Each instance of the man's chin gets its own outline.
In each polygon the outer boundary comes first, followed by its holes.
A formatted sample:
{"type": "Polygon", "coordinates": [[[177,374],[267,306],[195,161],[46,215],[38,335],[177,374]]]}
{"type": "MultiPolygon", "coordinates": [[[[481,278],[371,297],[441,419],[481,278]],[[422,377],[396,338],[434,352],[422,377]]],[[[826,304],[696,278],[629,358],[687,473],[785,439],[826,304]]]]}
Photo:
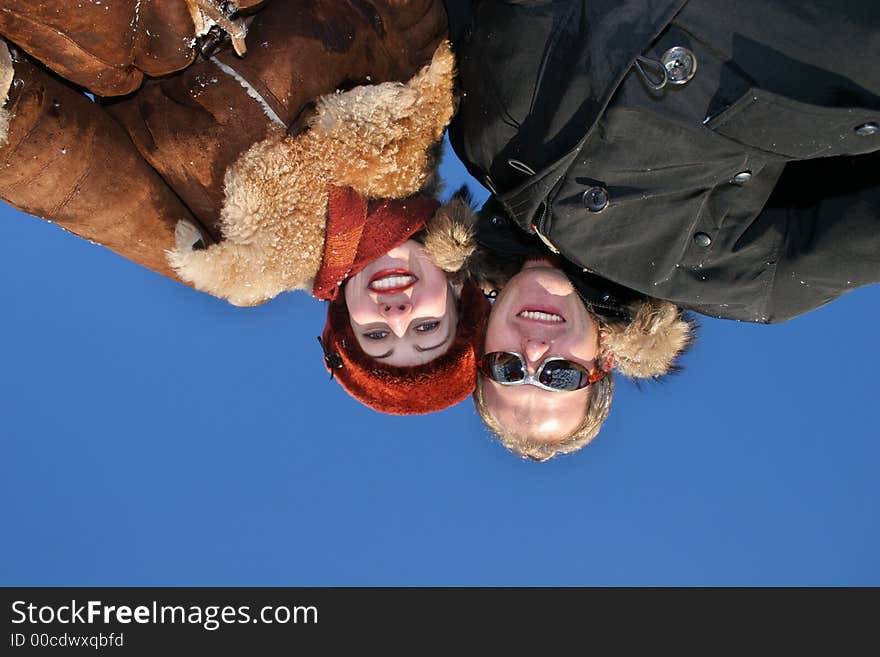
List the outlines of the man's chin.
{"type": "Polygon", "coordinates": [[[589,393],[589,388],[580,391],[565,393],[546,391],[531,385],[515,386],[505,386],[489,380],[484,388],[486,407],[498,423],[502,427],[511,435],[543,444],[550,444],[564,440],[573,434],[584,421],[589,393]]]}

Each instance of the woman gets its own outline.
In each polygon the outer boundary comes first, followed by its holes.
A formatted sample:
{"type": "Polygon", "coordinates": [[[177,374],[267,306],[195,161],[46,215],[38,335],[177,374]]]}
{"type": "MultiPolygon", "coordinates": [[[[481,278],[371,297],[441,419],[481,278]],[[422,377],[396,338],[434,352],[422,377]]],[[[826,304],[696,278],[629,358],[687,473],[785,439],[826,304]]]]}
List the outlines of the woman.
{"type": "MultiPolygon", "coordinates": [[[[429,186],[433,177],[431,152],[452,112],[453,59],[443,40],[446,24],[442,4],[432,0],[402,2],[264,2],[213,3],[209,0],[163,0],[142,4],[134,0],[107,5],[40,2],[27,5],[0,0],[0,33],[11,45],[0,80],[9,82],[4,111],[9,120],[0,151],[3,167],[0,194],[9,204],[56,223],[156,271],[242,305],[254,305],[289,289],[310,289],[324,267],[333,270],[336,254],[325,246],[324,230],[335,231],[332,195],[401,199],[429,186]],[[93,93],[99,102],[91,102],[81,91],[93,93]]],[[[433,218],[437,206],[423,200],[404,202],[393,215],[420,209],[402,225],[421,226],[433,218]]],[[[393,404],[392,412],[425,412],[437,409],[422,401],[414,405],[393,404]]],[[[411,234],[388,234],[389,251],[411,234]]],[[[330,286],[314,291],[321,298],[330,293],[330,286]]],[[[467,397],[466,384],[453,399],[467,397]]],[[[360,236],[339,234],[349,242],[360,236]]],[[[337,286],[349,272],[330,282],[337,286]]]]}
{"type": "Polygon", "coordinates": [[[457,197],[439,209],[432,199],[422,198],[368,203],[350,190],[335,190],[331,193],[328,238],[324,262],[313,287],[315,296],[329,300],[328,318],[321,340],[327,367],[333,377],[354,397],[373,409],[396,414],[428,413],[455,404],[471,394],[476,384],[476,358],[483,339],[488,303],[478,286],[467,276],[466,265],[474,249],[467,201],[457,197]],[[363,223],[364,229],[357,243],[347,237],[363,223]],[[331,263],[327,254],[335,254],[331,263]]]}

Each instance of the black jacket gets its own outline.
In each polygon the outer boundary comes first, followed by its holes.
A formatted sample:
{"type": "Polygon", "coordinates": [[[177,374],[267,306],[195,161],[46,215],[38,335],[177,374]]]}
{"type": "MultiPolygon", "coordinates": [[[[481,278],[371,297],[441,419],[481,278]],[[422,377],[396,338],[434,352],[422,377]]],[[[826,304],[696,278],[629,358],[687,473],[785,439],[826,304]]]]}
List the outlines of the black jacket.
{"type": "Polygon", "coordinates": [[[471,173],[494,193],[480,215],[478,237],[483,246],[503,252],[524,233],[535,235],[581,270],[629,289],[713,316],[756,322],[783,321],[817,307],[858,286],[880,282],[880,26],[876,0],[576,0],[478,0],[471,2],[447,2],[463,97],[450,131],[452,145],[471,173]]]}

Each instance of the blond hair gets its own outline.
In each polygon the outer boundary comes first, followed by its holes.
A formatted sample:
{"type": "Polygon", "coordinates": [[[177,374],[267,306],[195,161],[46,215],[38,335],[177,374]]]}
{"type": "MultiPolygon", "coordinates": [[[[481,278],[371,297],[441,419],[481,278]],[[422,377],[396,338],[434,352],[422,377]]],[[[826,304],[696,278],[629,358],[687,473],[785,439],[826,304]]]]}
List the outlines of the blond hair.
{"type": "Polygon", "coordinates": [[[572,453],[584,447],[598,434],[610,411],[614,388],[613,373],[607,372],[604,377],[591,385],[586,406],[584,419],[574,432],[553,442],[543,442],[536,440],[528,434],[510,430],[500,424],[488,408],[483,389],[484,379],[482,375],[478,376],[477,384],[473,397],[475,406],[484,424],[507,449],[520,456],[541,462],[546,461],[557,455],[572,453]]]}

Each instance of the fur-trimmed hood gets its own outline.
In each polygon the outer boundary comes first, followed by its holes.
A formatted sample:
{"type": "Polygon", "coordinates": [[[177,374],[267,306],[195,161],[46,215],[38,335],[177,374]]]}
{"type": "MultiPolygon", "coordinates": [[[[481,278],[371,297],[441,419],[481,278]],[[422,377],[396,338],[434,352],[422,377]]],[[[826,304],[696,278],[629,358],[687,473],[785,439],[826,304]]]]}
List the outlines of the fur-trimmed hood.
{"type": "MultiPolygon", "coordinates": [[[[310,290],[322,260],[326,227],[329,185],[348,186],[366,198],[403,199],[432,184],[437,172],[433,151],[453,113],[454,60],[448,41],[440,44],[431,62],[407,83],[388,83],[357,87],[349,91],[320,97],[309,129],[292,137],[279,128],[271,131],[269,137],[251,147],[225,173],[225,200],[221,213],[222,242],[203,247],[204,239],[193,225],[179,224],[176,247],[168,253],[169,261],[179,276],[199,289],[241,306],[256,305],[287,290],[310,290]]],[[[442,212],[430,233],[441,234],[440,222],[452,232],[448,211],[442,212]]],[[[438,256],[448,260],[447,239],[438,239],[438,256]]]]}
{"type": "Polygon", "coordinates": [[[695,337],[696,322],[673,303],[647,297],[630,304],[630,321],[603,324],[600,332],[602,350],[613,358],[614,367],[623,375],[633,378],[658,378],[674,370],[676,361],[692,343],[695,337]]]}
{"type": "MultiPolygon", "coordinates": [[[[452,112],[452,59],[447,47],[427,76],[418,77],[448,32],[449,24],[442,0],[372,0],[368,2],[287,2],[259,0],[165,0],[83,3],[54,0],[5,1],[0,16],[0,34],[13,48],[15,82],[6,98],[13,71],[4,49],[0,56],[0,136],[8,117],[8,143],[0,149],[4,174],[3,199],[11,205],[49,221],[163,275],[184,282],[165,256],[174,250],[173,262],[195,282],[201,272],[216,280],[204,289],[230,290],[242,305],[258,303],[283,289],[302,272],[288,272],[279,235],[265,232],[258,220],[281,216],[283,198],[259,196],[281,190],[261,179],[260,160],[252,155],[278,145],[277,159],[266,161],[266,178],[279,166],[289,182],[308,162],[353,175],[352,182],[325,180],[354,188],[370,198],[399,198],[419,191],[423,181],[406,176],[433,170],[430,154],[452,112]],[[279,142],[298,139],[298,129],[321,133],[313,152],[300,155],[279,142]],[[226,242],[225,227],[244,248],[237,256],[228,257],[212,245],[226,242]],[[316,99],[329,96],[320,127],[309,121],[316,99]],[[224,227],[222,213],[234,218],[236,208],[258,212],[224,227]],[[258,267],[253,281],[240,279],[233,269],[258,267]],[[396,185],[396,193],[366,189],[382,180],[396,185]],[[363,148],[346,157],[358,136],[366,140],[363,148]],[[98,98],[114,97],[113,102],[90,102],[81,89],[98,98]],[[346,124],[360,129],[337,141],[346,124]],[[405,177],[388,168],[400,164],[405,177]],[[246,27],[247,56],[241,54],[246,27]],[[248,178],[259,187],[242,188],[248,178]],[[237,289],[221,279],[239,280],[237,289]],[[382,111],[383,98],[394,104],[382,111]]],[[[293,258],[316,261],[305,242],[291,249],[293,258]]],[[[320,208],[310,219],[323,220],[320,208]]]]}

